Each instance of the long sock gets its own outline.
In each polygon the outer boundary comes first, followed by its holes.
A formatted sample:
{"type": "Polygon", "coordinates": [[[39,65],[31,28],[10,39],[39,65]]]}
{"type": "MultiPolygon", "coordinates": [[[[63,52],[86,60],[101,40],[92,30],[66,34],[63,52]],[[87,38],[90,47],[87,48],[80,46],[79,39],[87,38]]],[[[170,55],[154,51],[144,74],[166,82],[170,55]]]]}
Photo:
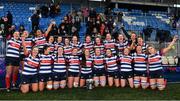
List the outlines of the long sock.
{"type": "Polygon", "coordinates": [[[18,75],[17,74],[13,74],[13,84],[16,84],[17,78],[18,80],[18,75]]]}
{"type": "Polygon", "coordinates": [[[164,79],[164,83],[165,82],[164,84],[166,88],[167,85],[167,79],[164,79]]]}
{"type": "Polygon", "coordinates": [[[6,77],[5,80],[6,84],[6,88],[8,88],[9,90],[10,86],[10,77],[6,77]]]}

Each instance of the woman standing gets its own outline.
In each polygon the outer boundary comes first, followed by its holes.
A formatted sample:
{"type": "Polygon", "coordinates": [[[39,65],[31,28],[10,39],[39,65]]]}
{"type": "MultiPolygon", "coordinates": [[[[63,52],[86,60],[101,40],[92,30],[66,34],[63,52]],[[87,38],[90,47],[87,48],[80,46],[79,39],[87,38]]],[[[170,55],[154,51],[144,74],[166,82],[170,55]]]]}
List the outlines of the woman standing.
{"type": "Polygon", "coordinates": [[[87,35],[85,39],[85,42],[83,44],[83,49],[85,49],[86,50],[87,48],[92,56],[94,52],[93,48],[94,46],[94,42],[91,40],[91,36],[89,35],[87,35]]]}
{"type": "Polygon", "coordinates": [[[27,56],[24,60],[24,67],[22,71],[22,75],[21,88],[20,88],[22,93],[28,93],[30,90],[31,88],[33,92],[37,92],[38,90],[38,74],[39,62],[38,53],[38,49],[37,47],[33,47],[31,52],[27,50],[26,46],[24,45],[23,44],[24,48],[25,52],[24,51],[25,55],[26,56],[27,56]]]}
{"type": "Polygon", "coordinates": [[[108,84],[110,87],[113,86],[114,83],[116,87],[119,87],[119,82],[118,69],[117,60],[117,56],[114,56],[111,51],[111,49],[107,49],[106,52],[106,59],[105,57],[106,64],[106,68],[108,80],[108,84]]]}
{"type": "Polygon", "coordinates": [[[162,59],[161,60],[162,55],[167,53],[171,48],[172,50],[172,47],[175,43],[178,38],[175,36],[172,41],[168,46],[168,47],[165,48],[160,51],[157,51],[153,45],[149,45],[147,48],[148,56],[149,72],[150,84],[151,89],[156,89],[156,87],[160,90],[164,90],[166,86],[165,81],[163,74],[162,59]]]}
{"type": "Polygon", "coordinates": [[[66,60],[63,54],[63,47],[58,47],[57,51],[59,52],[55,55],[54,61],[53,76],[53,82],[54,80],[53,87],[55,90],[59,88],[65,88],[66,84],[66,79],[67,75],[66,70],[67,72],[66,65],[66,60]]]}
{"type": "Polygon", "coordinates": [[[137,46],[136,49],[136,53],[133,54],[134,71],[134,86],[135,88],[139,88],[140,86],[144,89],[146,89],[149,85],[148,86],[147,73],[147,56],[144,52],[143,54],[142,46],[137,46]]]}
{"type": "Polygon", "coordinates": [[[117,55],[119,55],[119,56],[123,54],[124,48],[126,48],[128,45],[128,41],[126,40],[125,39],[123,35],[124,34],[119,34],[118,37],[118,39],[116,43],[117,51],[117,55]]]}
{"type": "Polygon", "coordinates": [[[101,55],[101,51],[100,48],[95,48],[95,55],[93,57],[93,79],[95,83],[95,87],[98,87],[99,85],[99,84],[103,87],[105,87],[106,83],[106,77],[105,73],[106,75],[105,68],[105,62],[104,57],[105,56],[101,55]]]}
{"type": "Polygon", "coordinates": [[[40,60],[39,76],[39,90],[42,91],[43,91],[45,87],[45,85],[48,90],[52,90],[53,87],[52,83],[53,85],[52,78],[52,71],[53,59],[51,54],[50,56],[50,47],[46,45],[45,45],[43,50],[43,54],[41,54],[39,58],[40,60]]]}
{"type": "Polygon", "coordinates": [[[134,87],[133,82],[133,69],[131,64],[132,62],[132,56],[130,56],[130,52],[129,48],[125,48],[124,50],[124,54],[122,56],[121,55],[119,59],[120,61],[120,77],[121,81],[120,79],[121,85],[120,83],[121,87],[125,87],[126,85],[126,80],[128,80],[129,85],[132,89],[134,87]]]}
{"type": "Polygon", "coordinates": [[[104,55],[105,52],[104,49],[105,48],[102,42],[100,37],[96,37],[95,40],[94,49],[99,48],[100,50],[100,54],[103,55],[104,55]]]}
{"type": "Polygon", "coordinates": [[[106,49],[111,49],[112,53],[112,54],[116,54],[115,45],[115,41],[116,40],[112,39],[112,37],[110,33],[108,33],[107,32],[106,37],[104,41],[105,50],[106,49]]]}
{"type": "Polygon", "coordinates": [[[79,85],[79,79],[80,71],[81,65],[80,67],[81,59],[78,55],[78,48],[74,48],[72,49],[72,53],[68,58],[69,63],[68,72],[68,87],[71,88],[74,86],[76,89],[79,85]]]}
{"type": "Polygon", "coordinates": [[[80,87],[83,87],[86,83],[87,80],[92,79],[92,58],[90,54],[90,50],[89,49],[85,49],[84,54],[84,56],[82,58],[82,65],[80,79],[80,87]]]}
{"type": "Polygon", "coordinates": [[[21,42],[19,38],[20,34],[19,36],[19,32],[15,32],[14,31],[13,36],[10,40],[7,41],[7,46],[6,59],[5,57],[6,63],[6,78],[5,76],[6,86],[7,92],[10,92],[11,82],[11,77],[12,73],[13,75],[12,78],[13,76],[12,81],[13,85],[15,85],[18,77],[17,78],[18,74],[19,66],[20,58],[20,54],[21,42]]]}

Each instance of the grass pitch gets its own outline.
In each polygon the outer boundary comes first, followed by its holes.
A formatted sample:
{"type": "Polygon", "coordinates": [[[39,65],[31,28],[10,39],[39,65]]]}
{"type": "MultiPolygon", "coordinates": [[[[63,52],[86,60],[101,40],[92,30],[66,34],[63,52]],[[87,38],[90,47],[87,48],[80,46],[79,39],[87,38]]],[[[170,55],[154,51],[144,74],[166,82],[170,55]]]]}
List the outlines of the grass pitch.
{"type": "Polygon", "coordinates": [[[180,84],[168,84],[166,89],[163,91],[154,90],[146,89],[148,90],[138,89],[132,89],[127,87],[125,88],[106,87],[104,88],[95,88],[92,90],[88,90],[84,88],[63,89],[48,91],[46,90],[42,92],[39,92],[35,93],[31,92],[27,94],[23,94],[19,91],[11,91],[11,93],[7,93],[6,91],[0,91],[0,100],[93,100],[91,99],[96,100],[171,100],[180,100],[180,84]]]}

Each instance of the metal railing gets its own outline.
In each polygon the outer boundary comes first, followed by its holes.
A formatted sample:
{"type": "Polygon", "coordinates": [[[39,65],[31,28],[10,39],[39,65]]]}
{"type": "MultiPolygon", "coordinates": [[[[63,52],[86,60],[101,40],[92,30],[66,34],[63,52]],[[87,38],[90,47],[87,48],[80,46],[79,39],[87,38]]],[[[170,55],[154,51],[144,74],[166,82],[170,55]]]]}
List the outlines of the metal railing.
{"type": "Polygon", "coordinates": [[[2,37],[0,37],[0,58],[5,57],[6,51],[6,39],[2,37]]]}

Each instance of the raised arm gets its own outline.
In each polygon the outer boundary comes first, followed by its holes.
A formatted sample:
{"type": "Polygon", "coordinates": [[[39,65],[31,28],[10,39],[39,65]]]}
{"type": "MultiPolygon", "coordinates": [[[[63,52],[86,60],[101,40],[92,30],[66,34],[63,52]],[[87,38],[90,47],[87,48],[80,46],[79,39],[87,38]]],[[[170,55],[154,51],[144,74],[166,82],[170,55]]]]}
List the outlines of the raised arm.
{"type": "Polygon", "coordinates": [[[135,48],[135,41],[132,41],[131,45],[129,47],[130,50],[134,50],[135,48]]]}
{"type": "Polygon", "coordinates": [[[125,27],[121,27],[121,28],[123,32],[127,38],[128,39],[132,38],[131,37],[128,33],[124,28],[125,27]]]}
{"type": "Polygon", "coordinates": [[[25,39],[26,38],[22,37],[22,44],[25,57],[26,56],[30,53],[29,52],[26,47],[25,39]]]}
{"type": "Polygon", "coordinates": [[[48,36],[50,31],[51,31],[53,24],[51,22],[50,25],[48,27],[47,31],[45,33],[45,37],[47,37],[48,36]]]}
{"type": "Polygon", "coordinates": [[[162,50],[162,53],[165,54],[171,50],[172,48],[172,47],[178,39],[177,35],[176,37],[175,35],[172,41],[167,47],[162,50]]]}

